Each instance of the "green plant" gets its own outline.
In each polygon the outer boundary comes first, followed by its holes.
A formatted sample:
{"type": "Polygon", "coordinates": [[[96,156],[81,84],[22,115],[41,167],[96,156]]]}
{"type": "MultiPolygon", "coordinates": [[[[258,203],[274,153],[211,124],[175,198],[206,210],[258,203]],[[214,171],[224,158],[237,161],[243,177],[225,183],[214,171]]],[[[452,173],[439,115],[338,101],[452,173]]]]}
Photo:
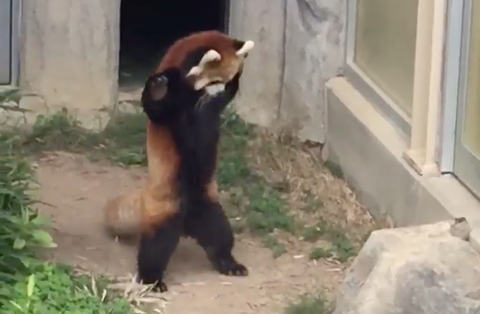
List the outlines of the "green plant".
{"type": "Polygon", "coordinates": [[[0,105],[5,102],[14,102],[18,104],[20,102],[21,96],[20,90],[17,88],[6,88],[8,89],[4,89],[0,90],[0,105]]]}
{"type": "Polygon", "coordinates": [[[328,240],[331,243],[331,247],[327,249],[323,248],[314,248],[310,254],[310,259],[316,260],[322,258],[326,258],[333,257],[343,263],[347,261],[357,253],[354,244],[347,236],[346,231],[339,227],[328,223],[326,221],[320,220],[316,225],[304,228],[303,231],[303,237],[305,241],[314,242],[320,239],[328,240]]]}
{"type": "Polygon", "coordinates": [[[0,195],[0,263],[0,308],[4,313],[21,314],[54,314],[61,313],[84,314],[130,314],[132,311],[127,301],[108,296],[105,289],[100,296],[98,286],[93,284],[88,287],[81,284],[81,280],[71,275],[68,268],[43,262],[35,254],[39,248],[51,247],[55,246],[51,237],[44,229],[48,221],[31,209],[35,201],[30,194],[31,184],[35,182],[35,176],[29,164],[12,152],[15,139],[9,140],[3,136],[0,141],[0,195]]]}
{"type": "Polygon", "coordinates": [[[29,265],[34,261],[34,253],[36,248],[43,247],[51,247],[55,246],[49,234],[44,231],[46,220],[31,209],[31,205],[35,202],[29,194],[30,187],[35,178],[31,168],[27,162],[13,155],[10,141],[4,140],[0,142],[0,150],[2,153],[0,156],[0,223],[2,227],[0,230],[0,276],[7,282],[14,280],[15,274],[26,273],[29,265]]]}
{"type": "Polygon", "coordinates": [[[36,272],[27,277],[23,280],[18,281],[13,288],[4,287],[0,290],[2,294],[8,294],[10,289],[12,299],[2,307],[9,313],[28,314],[38,313],[43,314],[69,313],[76,314],[129,314],[133,312],[128,302],[109,294],[106,289],[106,285],[86,278],[78,278],[72,277],[69,268],[56,266],[46,263],[37,266],[36,272]]]}
{"type": "Polygon", "coordinates": [[[334,249],[330,248],[326,249],[321,247],[316,247],[318,248],[314,248],[310,253],[309,258],[312,260],[317,260],[321,259],[328,258],[332,257],[334,254],[334,249]]]}
{"type": "Polygon", "coordinates": [[[284,313],[287,314],[328,314],[332,313],[332,308],[330,304],[325,300],[327,299],[321,293],[317,294],[303,295],[300,300],[291,304],[285,309],[284,313]]]}
{"type": "Polygon", "coordinates": [[[266,247],[271,249],[272,251],[273,257],[276,258],[284,254],[286,251],[285,245],[279,242],[277,239],[270,235],[266,235],[268,236],[265,236],[263,242],[266,247]]]}
{"type": "MultiPolygon", "coordinates": [[[[222,135],[220,146],[220,161],[218,169],[218,180],[220,188],[230,193],[230,208],[234,208],[230,215],[241,219],[236,224],[242,224],[241,230],[245,229],[253,233],[266,236],[278,229],[293,233],[295,229],[295,221],[293,217],[288,211],[279,191],[268,183],[263,177],[255,173],[249,165],[246,153],[248,141],[254,134],[252,126],[245,122],[233,111],[226,111],[223,116],[222,135]]],[[[285,249],[278,249],[276,254],[281,254],[285,249]]]]}
{"type": "Polygon", "coordinates": [[[122,165],[146,165],[146,150],[145,146],[146,136],[146,117],[140,113],[119,113],[111,120],[102,132],[96,133],[84,129],[79,122],[65,109],[50,116],[39,115],[30,132],[24,133],[17,129],[7,135],[21,133],[12,143],[16,150],[33,154],[49,151],[62,150],[77,153],[86,153],[92,160],[107,159],[122,165]]]}

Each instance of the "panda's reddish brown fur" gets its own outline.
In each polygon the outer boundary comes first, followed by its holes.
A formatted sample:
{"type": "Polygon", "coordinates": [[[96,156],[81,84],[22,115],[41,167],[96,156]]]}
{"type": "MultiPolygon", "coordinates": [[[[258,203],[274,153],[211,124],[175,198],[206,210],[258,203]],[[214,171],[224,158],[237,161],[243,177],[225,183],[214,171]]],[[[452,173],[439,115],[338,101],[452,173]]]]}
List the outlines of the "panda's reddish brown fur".
{"type": "MultiPolygon", "coordinates": [[[[173,208],[168,206],[162,206],[163,210],[161,212],[162,216],[161,220],[157,217],[158,213],[148,213],[147,209],[157,208],[151,198],[144,194],[151,190],[149,187],[150,183],[148,180],[142,187],[124,193],[112,199],[108,200],[104,207],[104,223],[107,230],[111,236],[120,238],[118,240],[130,242],[138,238],[142,230],[151,230],[156,224],[150,222],[155,221],[158,225],[168,217],[166,208],[173,208]],[[143,202],[147,203],[146,206],[141,203],[143,202]]],[[[216,181],[212,181],[207,187],[207,194],[210,199],[214,201],[219,201],[218,189],[216,181]]]]}
{"type": "Polygon", "coordinates": [[[104,225],[111,236],[118,237],[122,240],[130,240],[135,238],[140,234],[141,216],[141,209],[142,189],[135,189],[135,190],[127,192],[107,201],[104,208],[104,225]]]}
{"type": "Polygon", "coordinates": [[[147,148],[148,170],[148,178],[144,188],[141,206],[142,212],[141,230],[145,232],[150,232],[178,211],[178,200],[177,191],[175,191],[175,183],[180,161],[180,157],[176,150],[175,144],[168,128],[163,126],[159,126],[149,121],[147,128],[147,148]]]}
{"type": "MultiPolygon", "coordinates": [[[[180,39],[173,44],[168,50],[154,73],[159,73],[171,67],[181,67],[187,55],[194,49],[201,47],[208,47],[220,53],[222,58],[219,62],[212,64],[212,66],[209,70],[213,72],[221,72],[225,76],[233,76],[238,72],[243,60],[240,60],[235,54],[238,49],[232,43],[234,40],[228,36],[218,31],[206,31],[202,32],[198,32],[180,39]]],[[[212,73],[204,73],[207,75],[212,75],[212,73]]]]}
{"type": "MultiPolygon", "coordinates": [[[[204,75],[215,75],[219,72],[224,77],[231,79],[240,69],[242,62],[235,54],[237,50],[233,44],[232,38],[218,31],[204,31],[182,38],[174,43],[168,50],[154,73],[160,73],[169,68],[181,68],[188,54],[198,47],[207,47],[220,53],[222,59],[206,69],[204,75]]],[[[155,186],[154,191],[159,191],[167,187],[171,187],[172,168],[178,167],[178,156],[170,152],[175,151],[175,144],[171,138],[169,131],[166,127],[153,124],[149,120],[147,132],[147,148],[149,157],[149,171],[150,179],[155,186]],[[152,156],[166,155],[159,159],[152,156]],[[162,165],[170,165],[166,167],[162,165]]],[[[158,202],[152,200],[151,204],[145,204],[144,213],[145,220],[143,223],[142,231],[148,229],[151,222],[155,225],[160,224],[174,213],[170,210],[162,210],[164,217],[158,216],[158,211],[155,216],[151,214],[150,207],[154,208],[158,206],[158,202]],[[151,219],[152,215],[156,219],[151,219]]],[[[207,190],[210,197],[218,200],[217,184],[214,178],[207,186],[207,190]]],[[[169,196],[162,196],[161,201],[169,196]]],[[[169,204],[166,208],[172,208],[169,204]]]]}
{"type": "MultiPolygon", "coordinates": [[[[106,226],[114,236],[127,237],[133,236],[141,231],[160,224],[175,212],[169,209],[174,208],[168,200],[172,196],[164,195],[158,195],[154,197],[144,197],[143,206],[139,207],[136,199],[129,196],[133,192],[128,192],[121,196],[115,198],[116,202],[109,201],[105,207],[105,214],[106,226]],[[141,226],[137,223],[138,212],[142,212],[141,226]],[[136,211],[136,213],[124,213],[119,209],[136,211]],[[157,209],[152,213],[152,207],[157,209]],[[158,208],[165,208],[159,212],[158,208]],[[165,206],[159,205],[164,202],[165,206]]],[[[160,73],[166,69],[174,67],[179,69],[190,52],[199,47],[208,47],[219,52],[222,57],[220,61],[205,69],[203,75],[213,77],[223,76],[226,81],[230,80],[235,74],[242,70],[243,60],[235,55],[238,47],[232,44],[233,39],[218,31],[204,31],[182,38],[173,44],[168,50],[154,73],[160,73]]],[[[147,127],[147,146],[149,157],[149,174],[150,178],[146,183],[144,191],[161,191],[171,186],[172,177],[175,173],[174,169],[178,166],[178,157],[174,153],[174,146],[168,129],[154,124],[149,121],[147,127]],[[156,162],[157,158],[151,156],[160,156],[160,160],[156,162]],[[157,188],[149,187],[154,184],[157,188]]],[[[217,182],[213,179],[207,186],[208,195],[213,200],[218,200],[217,182]]]]}
{"type": "MultiPolygon", "coordinates": [[[[126,208],[140,211],[141,220],[139,228],[141,235],[137,264],[140,279],[145,283],[155,283],[162,292],[167,289],[162,280],[165,268],[182,234],[192,237],[205,249],[207,256],[218,271],[228,275],[247,275],[247,269],[235,260],[231,253],[233,246],[233,234],[229,223],[218,200],[217,184],[215,177],[220,113],[236,94],[244,60],[246,53],[238,53],[246,43],[231,38],[219,32],[209,31],[194,34],[179,40],[170,47],[154,74],[147,80],[142,97],[142,104],[149,119],[147,127],[147,143],[148,177],[140,193],[140,209],[136,197],[124,197],[124,201],[129,201],[138,205],[121,206],[121,201],[116,203],[118,208],[126,208]],[[210,81],[214,84],[220,84],[225,89],[217,94],[205,93],[210,81]],[[205,63],[203,57],[209,54],[217,57],[205,63]],[[202,107],[197,106],[200,101],[202,107]]],[[[134,215],[122,215],[118,210],[117,223],[121,222],[121,217],[139,217],[134,215]]],[[[114,216],[110,208],[109,217],[114,216]]]]}

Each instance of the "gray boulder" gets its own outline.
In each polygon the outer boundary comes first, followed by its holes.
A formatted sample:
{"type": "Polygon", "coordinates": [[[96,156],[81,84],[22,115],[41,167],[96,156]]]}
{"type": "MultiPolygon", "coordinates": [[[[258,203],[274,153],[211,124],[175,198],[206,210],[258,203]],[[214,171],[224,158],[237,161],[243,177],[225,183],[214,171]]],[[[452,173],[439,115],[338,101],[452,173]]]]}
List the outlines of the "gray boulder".
{"type": "Polygon", "coordinates": [[[413,227],[380,230],[373,232],[351,267],[339,291],[334,314],[480,314],[480,258],[468,242],[469,227],[465,219],[461,219],[413,227]]]}

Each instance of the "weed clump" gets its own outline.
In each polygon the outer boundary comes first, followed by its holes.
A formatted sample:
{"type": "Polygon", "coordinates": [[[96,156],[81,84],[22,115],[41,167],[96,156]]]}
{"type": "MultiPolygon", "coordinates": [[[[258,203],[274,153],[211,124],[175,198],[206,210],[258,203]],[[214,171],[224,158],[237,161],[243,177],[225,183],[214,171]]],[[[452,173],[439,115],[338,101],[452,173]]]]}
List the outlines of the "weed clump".
{"type": "Polygon", "coordinates": [[[285,309],[284,314],[331,314],[333,311],[331,304],[327,300],[322,294],[308,294],[310,295],[305,295],[300,298],[297,302],[292,303],[285,309]]]}
{"type": "Polygon", "coordinates": [[[41,248],[55,247],[55,245],[49,233],[45,231],[46,220],[33,210],[34,200],[30,193],[35,180],[34,174],[28,162],[13,153],[13,140],[8,140],[4,137],[0,137],[0,225],[0,283],[0,307],[4,313],[32,314],[81,313],[89,314],[93,313],[104,314],[110,313],[125,314],[133,313],[128,303],[115,297],[101,298],[82,286],[76,277],[72,276],[66,268],[45,262],[38,258],[36,252],[41,248]]]}

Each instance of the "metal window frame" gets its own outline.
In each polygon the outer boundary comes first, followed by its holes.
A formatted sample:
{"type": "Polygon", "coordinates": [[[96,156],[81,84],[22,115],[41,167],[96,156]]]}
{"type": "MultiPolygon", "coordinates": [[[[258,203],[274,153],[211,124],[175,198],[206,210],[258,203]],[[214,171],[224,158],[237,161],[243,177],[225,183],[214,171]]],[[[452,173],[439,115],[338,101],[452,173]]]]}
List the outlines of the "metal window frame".
{"type": "Polygon", "coordinates": [[[438,161],[440,170],[442,174],[448,174],[453,173],[455,154],[455,141],[456,135],[457,113],[459,103],[461,66],[462,58],[462,50],[464,45],[463,38],[463,33],[465,25],[464,16],[465,4],[465,0],[448,0],[445,53],[444,68],[444,78],[442,104],[442,116],[440,122],[442,124],[441,133],[441,141],[439,147],[438,161]]]}
{"type": "Polygon", "coordinates": [[[11,20],[10,45],[10,82],[5,86],[18,86],[20,77],[20,52],[21,19],[22,0],[11,0],[10,12],[11,20]]]}
{"type": "Polygon", "coordinates": [[[474,195],[480,195],[480,180],[478,179],[480,174],[480,158],[473,153],[471,149],[463,144],[462,139],[462,130],[465,126],[464,122],[468,82],[469,60],[472,19],[473,0],[464,0],[464,5],[462,21],[462,35],[460,53],[459,75],[456,112],[455,135],[454,145],[453,168],[453,173],[458,180],[462,182],[474,195]]]}

